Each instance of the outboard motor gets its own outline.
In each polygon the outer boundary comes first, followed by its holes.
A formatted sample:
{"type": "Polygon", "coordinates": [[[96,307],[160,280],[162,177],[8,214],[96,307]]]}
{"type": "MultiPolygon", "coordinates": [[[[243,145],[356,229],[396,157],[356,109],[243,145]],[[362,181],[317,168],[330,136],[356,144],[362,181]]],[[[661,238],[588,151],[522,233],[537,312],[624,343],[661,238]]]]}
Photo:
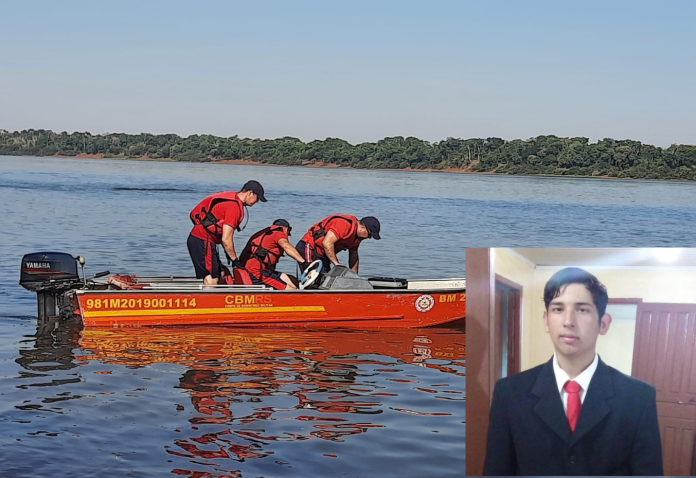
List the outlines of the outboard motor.
{"type": "MultiPolygon", "coordinates": [[[[42,252],[25,255],[22,259],[20,278],[19,284],[26,289],[37,293],[38,311],[38,317],[42,319],[56,314],[56,308],[58,297],[68,290],[81,287],[84,282],[79,276],[76,258],[69,254],[57,252],[42,252]]],[[[85,259],[80,258],[82,265],[85,259]]]]}

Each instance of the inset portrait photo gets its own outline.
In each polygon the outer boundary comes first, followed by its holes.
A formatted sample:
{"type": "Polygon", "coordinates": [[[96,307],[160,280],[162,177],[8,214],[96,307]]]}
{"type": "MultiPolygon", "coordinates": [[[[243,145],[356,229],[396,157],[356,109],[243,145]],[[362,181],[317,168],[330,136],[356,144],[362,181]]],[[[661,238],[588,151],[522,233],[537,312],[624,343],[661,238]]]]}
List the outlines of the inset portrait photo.
{"type": "Polygon", "coordinates": [[[696,474],[695,434],[696,426],[696,249],[640,248],[575,249],[571,248],[470,248],[466,250],[467,292],[467,475],[586,475],[654,475],[688,476],[696,474]]]}

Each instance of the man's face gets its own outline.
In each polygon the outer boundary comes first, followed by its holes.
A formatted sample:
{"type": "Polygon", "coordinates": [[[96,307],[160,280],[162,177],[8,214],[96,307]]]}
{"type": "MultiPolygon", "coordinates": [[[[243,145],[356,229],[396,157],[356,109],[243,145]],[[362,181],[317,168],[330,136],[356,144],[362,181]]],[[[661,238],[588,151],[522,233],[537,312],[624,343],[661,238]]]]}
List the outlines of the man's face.
{"type": "Polygon", "coordinates": [[[363,224],[359,224],[357,228],[357,236],[364,239],[370,237],[370,234],[368,229],[363,224]]]}
{"type": "Polygon", "coordinates": [[[247,195],[247,199],[243,202],[248,206],[252,206],[258,202],[258,196],[255,192],[251,191],[250,190],[250,194],[247,195]]]}
{"type": "Polygon", "coordinates": [[[559,296],[553,299],[544,313],[545,331],[549,333],[557,353],[569,358],[574,358],[594,354],[596,342],[599,335],[603,335],[607,333],[611,320],[609,316],[605,314],[600,324],[598,312],[590,292],[583,284],[569,284],[562,287],[559,296]]]}

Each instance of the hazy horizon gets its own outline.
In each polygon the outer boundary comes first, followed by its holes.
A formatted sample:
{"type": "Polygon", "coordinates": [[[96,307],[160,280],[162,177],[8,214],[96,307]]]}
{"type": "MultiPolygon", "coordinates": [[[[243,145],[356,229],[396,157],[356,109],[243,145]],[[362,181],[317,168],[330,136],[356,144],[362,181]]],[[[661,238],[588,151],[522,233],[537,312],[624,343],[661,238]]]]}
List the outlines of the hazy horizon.
{"type": "Polygon", "coordinates": [[[497,137],[509,140],[542,136],[629,139],[664,147],[674,144],[696,144],[696,56],[692,32],[696,30],[696,2],[677,0],[666,3],[623,0],[562,5],[547,0],[531,2],[356,2],[349,4],[260,2],[252,4],[232,2],[126,1],[117,4],[33,2],[7,3],[0,18],[0,128],[11,131],[29,129],[93,133],[206,134],[268,139],[290,136],[306,141],[338,137],[354,144],[396,136],[412,136],[431,142],[454,138],[497,137]]]}

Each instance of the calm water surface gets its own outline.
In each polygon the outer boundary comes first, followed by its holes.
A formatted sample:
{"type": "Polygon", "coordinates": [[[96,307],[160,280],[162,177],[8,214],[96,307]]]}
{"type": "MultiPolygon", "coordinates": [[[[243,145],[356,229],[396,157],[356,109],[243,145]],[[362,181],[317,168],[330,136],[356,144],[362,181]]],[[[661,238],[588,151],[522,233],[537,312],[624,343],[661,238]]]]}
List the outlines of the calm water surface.
{"type": "MultiPolygon", "coordinates": [[[[198,477],[463,476],[465,467],[465,337],[462,328],[396,331],[312,330],[242,330],[226,328],[182,328],[115,330],[82,330],[74,324],[36,324],[34,296],[17,285],[20,256],[31,251],[54,250],[87,256],[89,273],[105,269],[126,273],[191,274],[185,243],[190,226],[186,214],[208,192],[237,187],[250,178],[263,182],[270,202],[253,207],[248,228],[239,235],[238,244],[280,216],[289,219],[297,236],[315,221],[335,211],[377,216],[382,220],[383,241],[366,241],[361,248],[361,272],[367,275],[410,277],[462,276],[464,272],[462,233],[467,202],[458,190],[456,177],[448,175],[142,162],[0,157],[0,242],[3,252],[0,262],[0,476],[183,476],[198,477]]],[[[291,264],[280,268],[293,273],[291,264]]]]}
{"type": "MultiPolygon", "coordinates": [[[[220,328],[142,329],[98,331],[61,327],[57,332],[20,337],[16,351],[4,344],[2,402],[2,467],[9,476],[98,476],[95,472],[107,466],[113,476],[278,476],[464,476],[465,385],[464,336],[459,330],[362,331],[248,331],[220,328]]],[[[3,327],[10,334],[24,328],[20,323],[3,327]]]]}
{"type": "Polygon", "coordinates": [[[465,227],[462,238],[466,245],[498,247],[696,247],[696,183],[690,182],[544,177],[525,177],[490,175],[468,175],[460,180],[461,193],[466,202],[465,227]]]}

